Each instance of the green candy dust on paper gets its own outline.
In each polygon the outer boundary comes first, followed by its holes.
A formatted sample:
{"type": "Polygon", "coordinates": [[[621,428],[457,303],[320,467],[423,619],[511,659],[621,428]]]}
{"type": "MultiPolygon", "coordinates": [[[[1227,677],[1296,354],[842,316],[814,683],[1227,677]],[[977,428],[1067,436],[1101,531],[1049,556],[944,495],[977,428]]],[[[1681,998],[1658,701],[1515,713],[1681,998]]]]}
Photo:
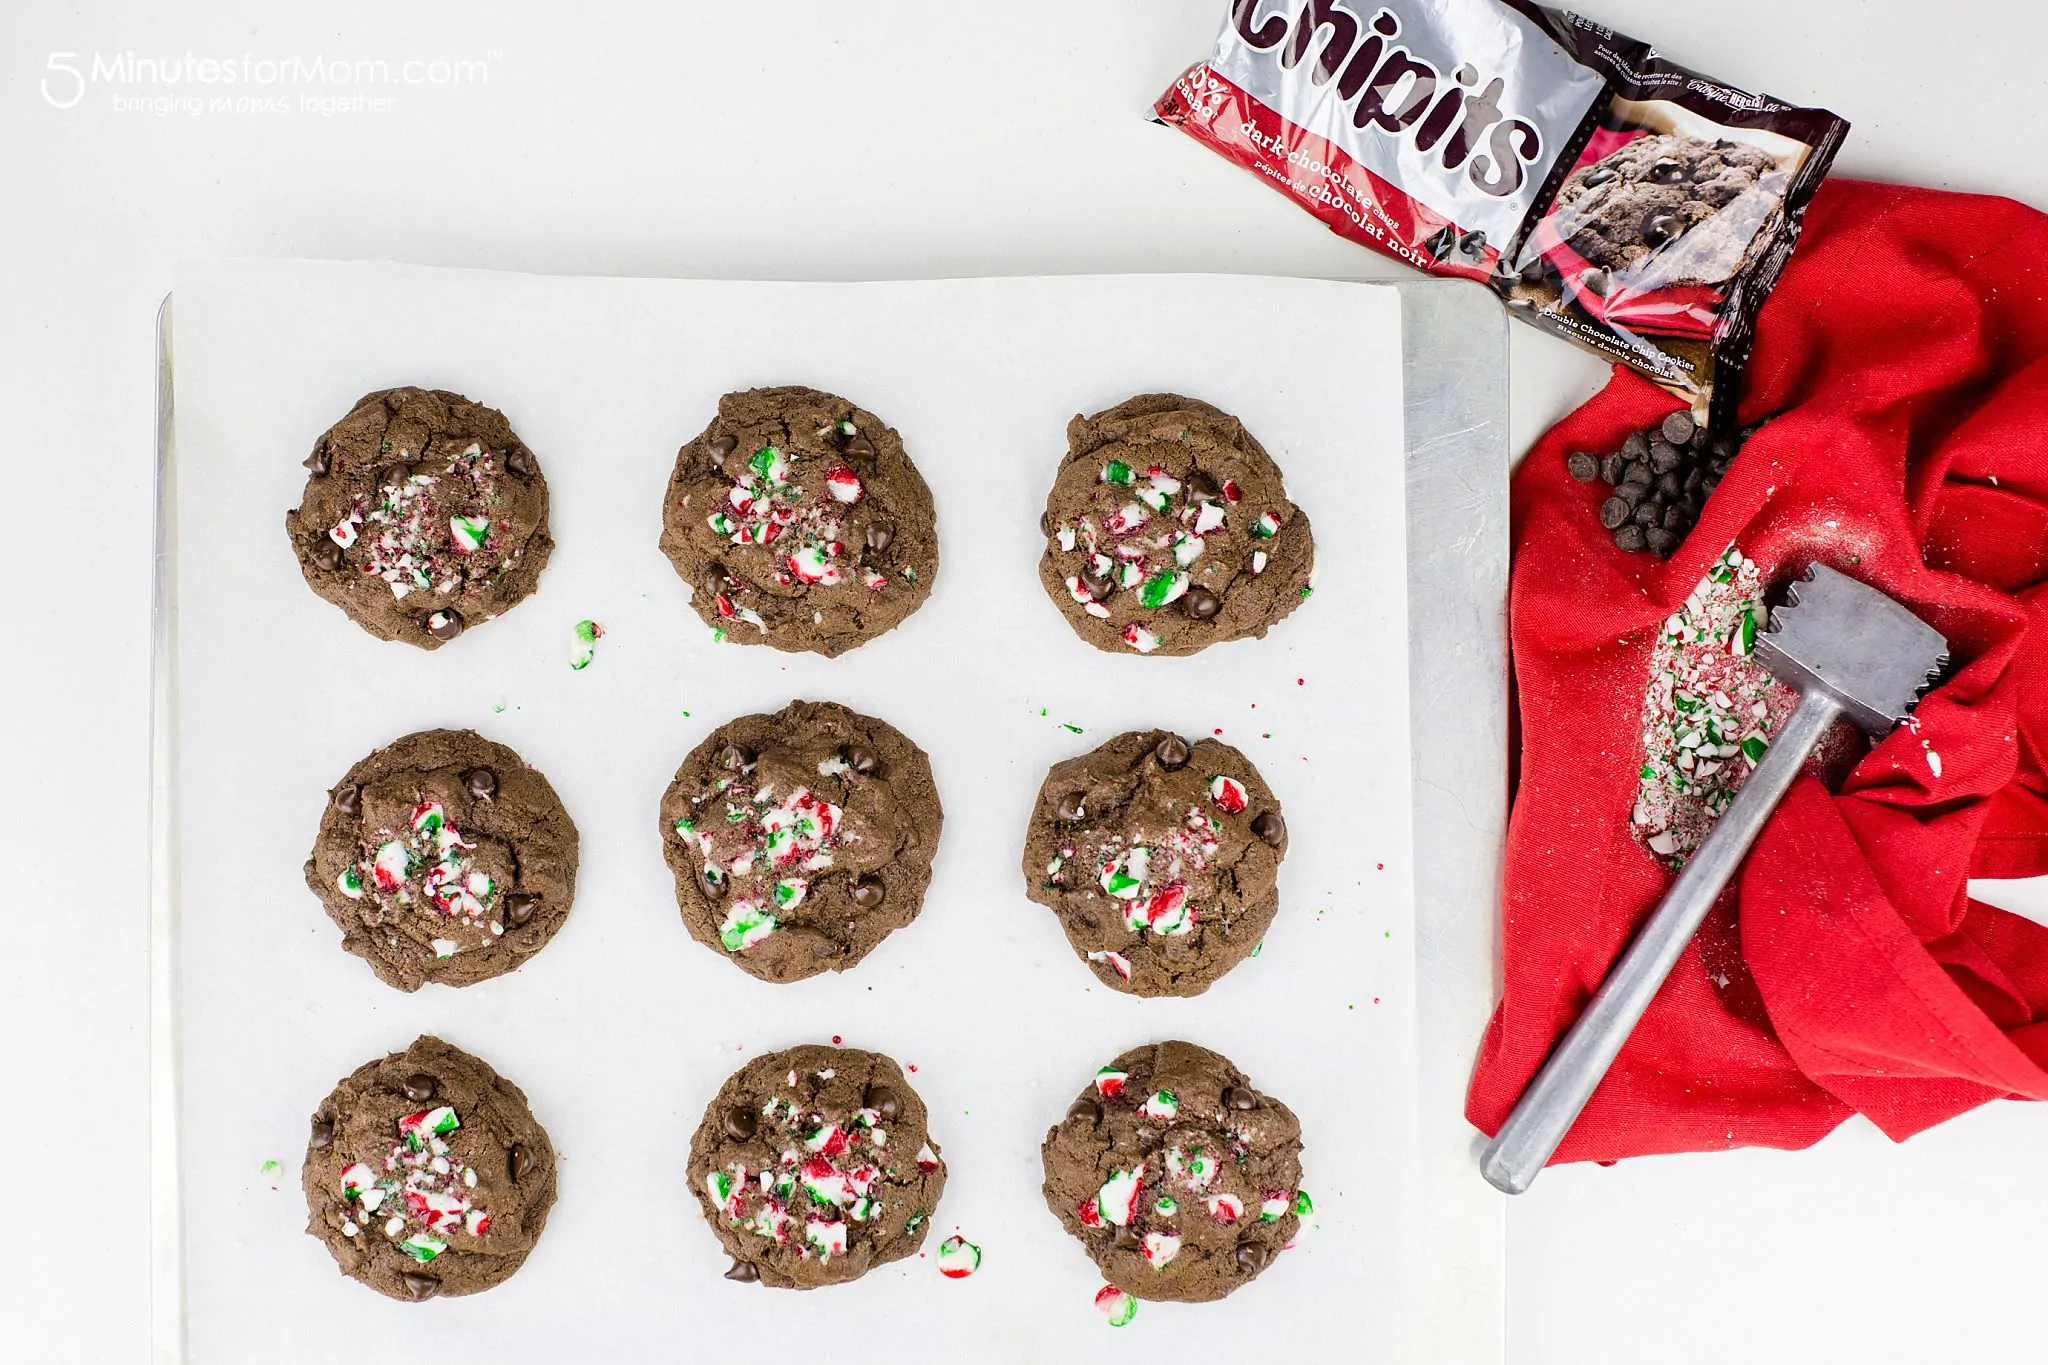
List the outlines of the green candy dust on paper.
{"type": "Polygon", "coordinates": [[[588,667],[594,658],[596,641],[604,637],[606,632],[602,625],[591,620],[584,620],[577,623],[573,629],[572,641],[569,656],[569,664],[572,670],[580,671],[588,667]]]}
{"type": "Polygon", "coordinates": [[[1074,734],[1078,735],[1084,733],[1083,727],[1072,723],[1062,723],[1062,728],[1074,734]]]}

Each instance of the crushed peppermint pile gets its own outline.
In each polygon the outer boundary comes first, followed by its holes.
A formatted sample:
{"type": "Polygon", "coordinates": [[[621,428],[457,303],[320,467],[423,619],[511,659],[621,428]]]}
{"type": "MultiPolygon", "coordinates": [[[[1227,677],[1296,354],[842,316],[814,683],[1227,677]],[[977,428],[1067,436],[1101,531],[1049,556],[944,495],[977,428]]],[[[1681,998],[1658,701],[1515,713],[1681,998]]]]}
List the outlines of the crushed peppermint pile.
{"type": "Polygon", "coordinates": [[[404,465],[411,452],[397,451],[400,462],[389,471],[373,502],[357,502],[327,533],[342,551],[362,544],[361,572],[385,582],[399,601],[415,591],[453,593],[471,576],[498,572],[493,520],[486,511],[462,512],[457,508],[494,508],[500,501],[497,489],[500,460],[474,441],[436,473],[404,465]]]}
{"type": "MultiPolygon", "coordinates": [[[[729,1226],[794,1249],[799,1257],[824,1262],[847,1253],[854,1230],[887,1217],[904,1217],[903,1232],[912,1234],[930,1214],[923,1207],[905,1214],[887,1209],[882,1196],[885,1176],[896,1175],[884,1111],[864,1106],[843,1120],[828,1122],[823,1115],[775,1094],[760,1107],[761,1129],[781,1146],[773,1165],[755,1170],[738,1161],[705,1176],[705,1195],[729,1226]]],[[[972,1273],[979,1262],[979,1249],[954,1237],[946,1244],[961,1243],[950,1264],[941,1248],[941,1270],[956,1277],[972,1273]]],[[[927,1146],[912,1158],[920,1171],[937,1170],[937,1159],[927,1146]]],[[[791,1071],[789,1083],[794,1089],[797,1075],[791,1071]]]]}
{"type": "Polygon", "coordinates": [[[488,1235],[492,1217],[476,1199],[477,1176],[473,1168],[456,1165],[447,1137],[462,1127],[455,1109],[444,1105],[408,1115],[397,1120],[397,1138],[379,1165],[357,1161],[342,1171],[340,1193],[347,1212],[341,1231],[349,1238],[382,1234],[402,1252],[422,1263],[431,1262],[460,1238],[482,1239],[488,1235]]]}
{"type": "MultiPolygon", "coordinates": [[[[479,939],[503,935],[500,888],[493,877],[473,867],[469,854],[475,849],[447,819],[442,803],[423,795],[411,812],[404,830],[382,830],[374,847],[366,846],[366,856],[344,868],[337,879],[337,889],[350,900],[374,899],[388,918],[407,910],[435,915],[479,939]]],[[[432,943],[438,958],[449,958],[461,948],[456,939],[436,937],[432,943]]]]}
{"type": "MultiPolygon", "coordinates": [[[[785,915],[806,900],[813,876],[834,866],[836,851],[859,836],[845,826],[842,809],[801,786],[779,798],[771,784],[752,785],[749,778],[758,765],[750,760],[738,773],[720,777],[710,793],[693,798],[696,814],[676,820],[675,835],[699,857],[701,883],[733,897],[720,929],[721,944],[731,954],[753,947],[781,929],[785,915]]],[[[845,770],[843,761],[835,758],[820,763],[821,776],[845,770]]]]}
{"type": "Polygon", "coordinates": [[[1799,700],[1796,692],[1780,683],[1752,657],[1756,637],[1768,621],[1761,570],[1731,544],[1678,611],[1665,621],[1652,655],[1642,715],[1643,757],[1631,822],[1632,833],[1643,846],[1675,870],[1696,850],[1767,751],[1770,739],[1799,700]]]}

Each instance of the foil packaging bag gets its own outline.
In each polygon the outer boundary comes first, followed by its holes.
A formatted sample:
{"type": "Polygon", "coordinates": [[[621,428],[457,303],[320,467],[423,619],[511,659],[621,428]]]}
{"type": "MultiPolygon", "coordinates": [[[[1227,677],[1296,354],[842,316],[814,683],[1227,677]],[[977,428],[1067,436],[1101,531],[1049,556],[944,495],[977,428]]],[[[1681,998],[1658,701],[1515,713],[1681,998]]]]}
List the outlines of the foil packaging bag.
{"type": "Polygon", "coordinates": [[[1848,129],[1839,116],[1748,93],[1666,61],[1654,48],[1576,15],[1514,0],[1234,0],[1213,54],[1187,71],[1156,103],[1153,116],[1270,180],[1338,233],[1430,273],[1488,283],[1519,316],[1633,368],[1686,400],[1700,419],[1719,429],[1731,424],[1757,311],[1791,252],[1805,208],[1848,129]]]}

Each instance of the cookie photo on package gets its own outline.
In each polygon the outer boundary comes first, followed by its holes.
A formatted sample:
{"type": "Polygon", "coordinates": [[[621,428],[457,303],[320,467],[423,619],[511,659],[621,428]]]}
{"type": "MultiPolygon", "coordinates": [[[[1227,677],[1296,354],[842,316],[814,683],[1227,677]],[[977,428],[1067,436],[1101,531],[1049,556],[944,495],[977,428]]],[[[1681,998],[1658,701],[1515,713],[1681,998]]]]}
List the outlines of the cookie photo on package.
{"type": "Polygon", "coordinates": [[[1684,398],[1711,427],[1730,425],[1756,312],[1796,241],[1799,220],[1848,128],[1838,116],[1747,93],[1664,60],[1652,47],[1575,15],[1515,0],[1233,0],[1213,54],[1187,71],[1154,105],[1152,116],[1271,181],[1339,234],[1432,274],[1488,283],[1521,317],[1635,369],[1684,398]]]}

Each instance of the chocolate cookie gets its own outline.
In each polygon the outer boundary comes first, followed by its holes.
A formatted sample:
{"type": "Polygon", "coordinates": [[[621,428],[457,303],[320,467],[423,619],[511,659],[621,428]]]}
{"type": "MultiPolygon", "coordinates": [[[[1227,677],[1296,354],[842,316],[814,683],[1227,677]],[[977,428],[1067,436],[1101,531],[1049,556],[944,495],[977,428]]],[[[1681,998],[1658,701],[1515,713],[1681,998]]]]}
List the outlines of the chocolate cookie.
{"type": "Polygon", "coordinates": [[[1041,1149],[1046,1204],[1089,1254],[1109,1282],[1139,1299],[1200,1302],[1219,1299],[1259,1275],[1290,1242],[1312,1205],[1300,1186],[1301,1127],[1286,1105],[1253,1089],[1244,1074],[1216,1052],[1185,1042],[1172,1041],[1130,1050],[1102,1069],[1047,1135],[1041,1149]]]}
{"type": "Polygon", "coordinates": [[[409,992],[429,981],[461,987],[514,970],[548,943],[570,912],[579,857],[579,833],[546,778],[526,765],[514,751],[467,730],[435,730],[408,735],[360,760],[332,790],[304,877],[344,935],[343,948],[365,959],[383,982],[409,992]]]}
{"type": "Polygon", "coordinates": [[[894,429],[841,397],[798,386],[727,393],[712,424],[681,449],[666,496],[661,547],[691,590],[691,605],[721,639],[834,657],[896,627],[925,601],[939,567],[935,511],[930,491],[894,429]]]}
{"type": "Polygon", "coordinates": [[[1199,995],[1254,950],[1279,909],[1275,875],[1287,848],[1287,829],[1279,804],[1251,762],[1235,748],[1211,738],[1190,743],[1165,730],[1121,734],[1091,752],[1053,766],[1040,790],[1026,835],[1023,866],[1028,896],[1055,912],[1073,948],[1106,985],[1145,997],[1199,995]]]}
{"type": "Polygon", "coordinates": [[[836,704],[793,701],[778,714],[743,716],[715,730],[686,757],[661,802],[661,830],[684,921],[693,937],[764,981],[789,982],[854,966],[889,934],[917,917],[928,883],[944,817],[927,755],[893,726],[836,704]]]}
{"type": "Polygon", "coordinates": [[[856,1279],[871,1269],[911,1255],[921,1248],[946,1181],[945,1165],[927,1132],[926,1107],[893,1059],[857,1049],[806,1045],[752,1059],[726,1081],[707,1110],[691,1144],[686,1175],[709,1224],[732,1260],[726,1279],[802,1290],[856,1279]]]}
{"type": "Polygon", "coordinates": [[[1309,596],[1315,550],[1307,516],[1287,500],[1280,470],[1242,423],[1207,404],[1170,394],[1141,395],[1092,418],[1075,417],[1068,427],[1068,447],[1039,524],[1048,539],[1039,574],[1046,591],[1082,639],[1104,651],[1186,655],[1215,643],[1264,634],[1309,596]]]}
{"type": "Polygon", "coordinates": [[[452,392],[405,387],[370,394],[317,440],[305,465],[310,472],[301,503],[284,521],[307,584],[375,636],[431,649],[508,610],[533,592],[551,553],[547,488],[537,457],[519,440],[504,415],[452,392]]]}
{"type": "Polygon", "coordinates": [[[344,1274],[390,1297],[407,1301],[475,1293],[494,1287],[517,1271],[538,1240],[556,1196],[555,1151],[519,1088],[499,1076],[487,1063],[432,1036],[422,1036],[404,1051],[365,1064],[339,1083],[314,1114],[301,1178],[309,1213],[307,1232],[325,1244],[344,1274]]]}
{"type": "Polygon", "coordinates": [[[1655,279],[1633,281],[1640,287],[1719,283],[1736,274],[1755,245],[1769,242],[1762,227],[1783,201],[1790,177],[1774,158],[1759,148],[1726,140],[1706,141],[1674,132],[1638,137],[1610,154],[1573,172],[1562,185],[1553,212],[1557,234],[1590,263],[1609,271],[1653,275],[1655,279]]]}

